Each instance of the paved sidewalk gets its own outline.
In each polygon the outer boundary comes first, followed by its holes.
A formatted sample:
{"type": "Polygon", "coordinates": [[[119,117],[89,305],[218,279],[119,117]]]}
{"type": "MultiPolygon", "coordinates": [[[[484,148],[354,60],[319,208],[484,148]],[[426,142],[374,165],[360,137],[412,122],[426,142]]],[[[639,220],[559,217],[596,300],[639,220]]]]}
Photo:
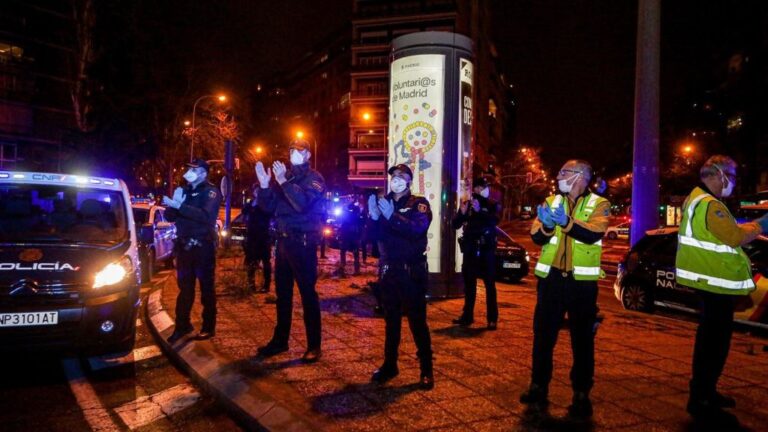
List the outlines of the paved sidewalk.
{"type": "MultiPolygon", "coordinates": [[[[256,348],[270,340],[275,319],[274,305],[265,303],[265,294],[243,297],[220,286],[218,295],[219,317],[216,336],[212,341],[192,342],[171,352],[184,364],[190,353],[210,352],[219,362],[206,363],[208,371],[197,377],[218,376],[215,367],[237,375],[236,384],[220,382],[219,398],[238,399],[248,389],[252,398],[269,398],[270,406],[280,410],[281,422],[259,423],[272,430],[384,431],[427,430],[474,431],[540,430],[696,430],[685,411],[695,323],[614,309],[604,310],[605,318],[596,340],[596,383],[592,393],[595,413],[591,425],[572,425],[563,419],[571,394],[568,376],[571,360],[568,330],[563,331],[556,349],[554,377],[550,390],[549,416],[527,412],[517,399],[529,382],[532,335],[532,315],[536,291],[532,277],[517,285],[499,284],[500,321],[498,331],[490,332],[479,327],[485,323],[483,292],[479,293],[476,328],[459,329],[449,322],[460,314],[463,299],[433,301],[428,311],[435,355],[436,389],[426,392],[416,389],[419,371],[414,347],[405,319],[399,377],[382,387],[369,383],[371,372],[382,362],[384,319],[372,316],[373,296],[361,287],[376,274],[374,265],[364,266],[363,276],[341,279],[329,278],[337,260],[337,251],[331,250],[328,259],[320,261],[321,278],[318,283],[323,321],[323,358],[317,365],[304,365],[298,361],[306,346],[300,302],[296,292],[290,351],[267,360],[254,359],[256,348]]],[[[761,351],[766,340],[739,333],[734,335],[731,353],[719,389],[737,398],[738,408],[733,411],[745,427],[755,430],[768,430],[768,353],[761,351]]],[[[219,259],[218,281],[236,281],[243,270],[240,257],[219,259]]],[[[172,312],[177,290],[174,278],[169,278],[160,298],[164,310],[172,312]]],[[[251,413],[254,420],[270,411],[251,413]]],[[[196,303],[194,316],[199,319],[200,311],[196,303]]],[[[247,408],[240,407],[241,415],[249,415],[247,408]]]]}

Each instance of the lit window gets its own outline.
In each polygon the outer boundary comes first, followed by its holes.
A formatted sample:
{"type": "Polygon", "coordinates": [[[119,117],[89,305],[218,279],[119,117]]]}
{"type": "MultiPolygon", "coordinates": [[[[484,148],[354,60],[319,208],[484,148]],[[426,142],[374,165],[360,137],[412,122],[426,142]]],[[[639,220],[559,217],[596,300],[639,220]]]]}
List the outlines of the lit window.
{"type": "Polygon", "coordinates": [[[497,116],[497,106],[494,100],[491,98],[488,103],[489,115],[489,117],[496,118],[497,116]]]}

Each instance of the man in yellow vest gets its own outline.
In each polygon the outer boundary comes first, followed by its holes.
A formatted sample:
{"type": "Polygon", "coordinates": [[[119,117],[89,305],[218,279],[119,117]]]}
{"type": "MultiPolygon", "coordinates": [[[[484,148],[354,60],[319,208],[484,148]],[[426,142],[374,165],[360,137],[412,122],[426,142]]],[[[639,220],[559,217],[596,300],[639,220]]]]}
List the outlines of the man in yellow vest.
{"type": "Polygon", "coordinates": [[[589,393],[593,384],[594,366],[594,338],[596,326],[598,279],[603,275],[600,267],[602,247],[601,241],[609,222],[610,204],[606,199],[592,192],[588,186],[592,176],[592,168],[586,161],[570,160],[563,165],[557,177],[560,194],[549,196],[543,204],[538,207],[538,216],[532,225],[531,234],[533,241],[543,247],[534,272],[538,278],[537,302],[534,314],[534,332],[532,374],[530,388],[519,397],[522,403],[545,407],[548,403],[548,386],[552,378],[553,352],[564,317],[568,312],[573,358],[573,364],[570,375],[574,394],[572,404],[567,408],[571,418],[588,418],[593,414],[589,393]]]}
{"type": "Polygon", "coordinates": [[[738,225],[727,208],[720,200],[732,194],[736,181],[736,163],[728,156],[716,155],[708,159],[700,170],[701,185],[694,188],[684,203],[678,239],[678,248],[676,258],[676,283],[696,290],[701,302],[701,313],[695,341],[690,386],[690,394],[687,410],[692,416],[709,418],[724,414],[722,408],[735,407],[735,400],[716,391],[716,385],[728,356],[733,326],[734,301],[737,297],[749,294],[755,287],[752,277],[750,260],[740,247],[752,241],[760,234],[768,231],[768,215],[747,224],[738,225]]]}

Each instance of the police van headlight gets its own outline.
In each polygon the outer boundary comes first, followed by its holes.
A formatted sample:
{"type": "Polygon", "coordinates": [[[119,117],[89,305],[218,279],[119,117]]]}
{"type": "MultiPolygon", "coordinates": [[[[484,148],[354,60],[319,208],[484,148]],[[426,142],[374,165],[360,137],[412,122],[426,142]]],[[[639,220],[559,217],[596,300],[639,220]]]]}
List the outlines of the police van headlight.
{"type": "Polygon", "coordinates": [[[94,280],[93,288],[97,289],[106,286],[117,284],[126,278],[126,276],[133,272],[133,266],[129,257],[125,256],[123,258],[116,262],[111,263],[106,266],[100,271],[96,273],[94,280]]]}
{"type": "Polygon", "coordinates": [[[223,231],[222,229],[220,233],[221,237],[227,237],[229,235],[228,231],[224,229],[223,231]]]}

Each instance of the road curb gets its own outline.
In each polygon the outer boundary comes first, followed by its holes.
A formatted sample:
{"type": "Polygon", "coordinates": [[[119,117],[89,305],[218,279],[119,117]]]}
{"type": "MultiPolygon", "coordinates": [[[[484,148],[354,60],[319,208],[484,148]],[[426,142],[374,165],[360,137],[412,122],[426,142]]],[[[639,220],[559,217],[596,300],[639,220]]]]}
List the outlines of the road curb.
{"type": "Polygon", "coordinates": [[[146,303],[145,316],[147,324],[161,350],[201,388],[216,399],[242,426],[249,430],[266,431],[302,431],[317,430],[317,423],[296,412],[266,391],[260,389],[258,383],[238,371],[232,359],[217,352],[209,341],[200,341],[188,340],[172,346],[167,342],[167,337],[173,332],[173,320],[164,309],[161,300],[163,287],[151,292],[146,303]]]}

